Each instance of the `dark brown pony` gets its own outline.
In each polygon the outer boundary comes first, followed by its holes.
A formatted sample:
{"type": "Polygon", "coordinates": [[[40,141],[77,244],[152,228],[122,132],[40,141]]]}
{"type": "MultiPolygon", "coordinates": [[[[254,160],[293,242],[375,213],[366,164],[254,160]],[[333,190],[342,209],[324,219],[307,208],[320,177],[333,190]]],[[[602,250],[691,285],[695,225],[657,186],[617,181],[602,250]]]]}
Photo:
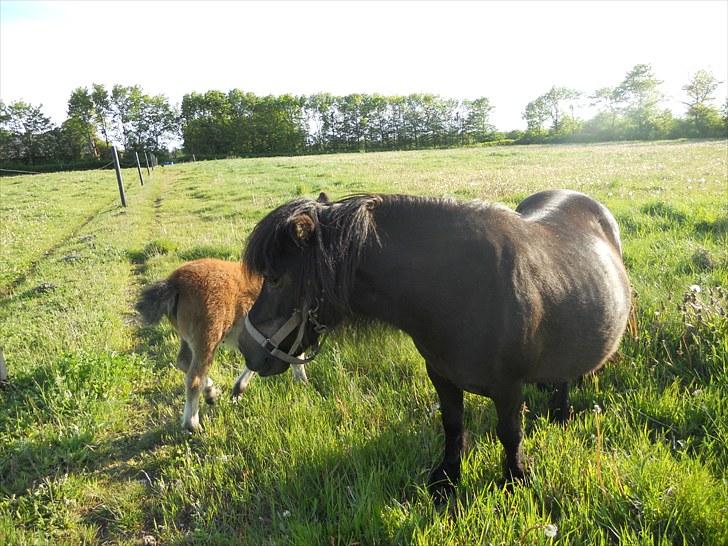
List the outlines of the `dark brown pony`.
{"type": "Polygon", "coordinates": [[[622,261],[619,229],[609,210],[583,193],[555,189],[530,196],[514,211],[498,205],[396,195],[359,195],[333,203],[301,199],[284,204],[264,217],[250,235],[245,254],[246,264],[264,277],[263,290],[250,311],[239,344],[249,367],[263,375],[282,373],[289,363],[275,356],[283,351],[297,353],[317,344],[322,333],[350,317],[358,316],[383,321],[409,333],[426,362],[427,372],[439,396],[445,437],[445,457],[429,476],[429,488],[437,500],[448,496],[459,479],[463,436],[463,391],[489,396],[494,401],[498,417],[497,434],[505,449],[505,478],[523,478],[520,413],[523,383],[538,382],[562,384],[600,367],[618,347],[630,310],[630,286],[622,261]]]}

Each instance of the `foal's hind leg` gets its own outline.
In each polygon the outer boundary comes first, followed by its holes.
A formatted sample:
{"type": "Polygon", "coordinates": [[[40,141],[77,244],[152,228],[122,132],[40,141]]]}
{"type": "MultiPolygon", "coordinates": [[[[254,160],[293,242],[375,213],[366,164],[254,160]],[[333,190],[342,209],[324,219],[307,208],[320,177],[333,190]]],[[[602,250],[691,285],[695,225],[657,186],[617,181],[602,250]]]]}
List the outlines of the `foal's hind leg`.
{"type": "Polygon", "coordinates": [[[213,381],[208,375],[205,379],[205,386],[203,392],[205,401],[208,405],[212,405],[216,403],[221,393],[220,389],[214,385],[213,381]]]}
{"type": "Polygon", "coordinates": [[[197,350],[193,351],[193,358],[188,370],[185,378],[186,394],[186,399],[182,423],[184,429],[191,432],[198,432],[202,429],[199,423],[199,399],[201,391],[208,388],[208,380],[207,375],[214,356],[215,345],[210,343],[203,343],[197,350]]]}
{"type": "MultiPolygon", "coordinates": [[[[185,340],[181,340],[181,345],[178,354],[176,364],[177,368],[187,373],[193,358],[192,352],[188,344],[185,340]]],[[[204,397],[207,404],[214,404],[218,399],[221,392],[218,388],[214,386],[212,379],[208,376],[206,379],[204,389],[204,397]]]]}
{"type": "Polygon", "coordinates": [[[439,397],[442,420],[445,436],[445,451],[443,461],[431,471],[428,482],[428,488],[436,503],[443,503],[454,491],[454,487],[458,483],[460,476],[461,454],[464,448],[463,409],[463,391],[448,380],[437,373],[428,361],[427,371],[439,397]]]}
{"type": "Polygon", "coordinates": [[[182,371],[186,373],[188,370],[192,360],[192,352],[190,348],[188,343],[183,339],[181,339],[181,344],[178,353],[176,363],[176,367],[182,371]]]}

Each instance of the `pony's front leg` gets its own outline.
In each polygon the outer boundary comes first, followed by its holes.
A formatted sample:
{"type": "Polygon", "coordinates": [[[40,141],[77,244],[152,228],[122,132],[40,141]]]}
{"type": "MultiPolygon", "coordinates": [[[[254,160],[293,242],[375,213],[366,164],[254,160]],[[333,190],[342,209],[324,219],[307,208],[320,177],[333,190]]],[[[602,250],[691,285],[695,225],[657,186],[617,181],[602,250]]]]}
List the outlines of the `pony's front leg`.
{"type": "Polygon", "coordinates": [[[255,374],[255,372],[251,370],[246,366],[244,366],[243,372],[239,375],[234,384],[232,391],[231,398],[236,399],[241,396],[246,389],[250,381],[255,374]]]}
{"type": "Polygon", "coordinates": [[[428,488],[435,502],[439,504],[447,500],[454,491],[460,477],[461,456],[465,442],[463,424],[463,391],[448,380],[436,372],[428,361],[427,366],[428,374],[438,394],[445,437],[445,451],[443,461],[431,471],[428,482],[428,488]]]}
{"type": "Polygon", "coordinates": [[[498,387],[493,389],[494,394],[493,399],[495,403],[498,419],[496,431],[499,439],[503,445],[505,450],[504,475],[506,481],[517,480],[525,480],[525,475],[522,460],[521,451],[522,431],[521,426],[522,384],[516,383],[498,387]]]}
{"type": "Polygon", "coordinates": [[[307,377],[306,372],[304,366],[306,365],[302,363],[303,364],[292,364],[291,367],[295,381],[302,383],[307,383],[307,377]]]}

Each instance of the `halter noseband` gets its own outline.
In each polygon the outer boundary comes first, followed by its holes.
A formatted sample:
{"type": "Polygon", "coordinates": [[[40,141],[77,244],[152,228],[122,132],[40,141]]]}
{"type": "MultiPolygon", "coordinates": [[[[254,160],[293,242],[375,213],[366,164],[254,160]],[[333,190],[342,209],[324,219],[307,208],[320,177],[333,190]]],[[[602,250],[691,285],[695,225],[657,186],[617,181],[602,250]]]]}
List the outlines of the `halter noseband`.
{"type": "Polygon", "coordinates": [[[270,337],[265,336],[254,326],[247,315],[244,322],[245,329],[258,344],[270,355],[289,364],[302,364],[313,360],[321,350],[318,341],[314,344],[313,350],[308,357],[302,358],[293,356],[301,345],[307,323],[311,323],[315,332],[320,335],[326,335],[327,327],[319,321],[317,315],[321,300],[317,298],[315,307],[302,311],[298,308],[294,309],[289,319],[270,337]],[[298,327],[298,331],[293,344],[287,353],[279,348],[280,344],[298,327]]]}

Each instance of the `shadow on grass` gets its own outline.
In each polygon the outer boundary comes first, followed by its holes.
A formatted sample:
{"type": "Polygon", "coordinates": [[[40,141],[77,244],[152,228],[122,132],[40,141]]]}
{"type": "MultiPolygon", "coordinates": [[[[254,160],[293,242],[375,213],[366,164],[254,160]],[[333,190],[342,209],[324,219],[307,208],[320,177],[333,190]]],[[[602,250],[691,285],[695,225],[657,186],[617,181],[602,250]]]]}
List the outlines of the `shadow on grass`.
{"type": "MultiPolygon", "coordinates": [[[[179,426],[176,420],[138,434],[125,435],[109,440],[98,440],[104,433],[104,422],[95,415],[105,410],[106,398],[103,387],[76,377],[77,392],[70,391],[73,387],[56,372],[39,366],[33,372],[14,377],[1,390],[3,410],[0,414],[0,428],[9,431],[34,426],[36,433],[31,437],[19,436],[5,444],[0,460],[0,487],[5,494],[23,495],[34,484],[48,477],[66,473],[92,472],[130,460],[164,442],[164,438],[177,433],[179,426]]],[[[157,406],[182,406],[182,381],[176,392],[151,389],[140,392],[141,396],[157,406]]],[[[122,473],[117,476],[121,479],[129,476],[122,473]]]]}
{"type": "MultiPolygon", "coordinates": [[[[285,467],[285,473],[262,471],[243,480],[237,474],[237,466],[226,466],[222,471],[225,483],[239,490],[227,492],[221,489],[211,492],[216,498],[215,514],[211,517],[204,514],[204,497],[201,506],[193,500],[174,515],[175,526],[186,533],[171,544],[216,544],[232,541],[247,544],[279,543],[302,544],[334,543],[339,544],[376,544],[403,543],[415,527],[400,526],[392,535],[392,522],[387,519],[388,510],[425,500],[429,502],[423,489],[432,463],[438,455],[439,444],[430,443],[429,438],[436,430],[433,423],[405,419],[395,423],[390,423],[356,445],[314,449],[309,456],[285,467]]],[[[265,468],[264,461],[250,460],[250,468],[265,468]]]]}
{"type": "Polygon", "coordinates": [[[700,222],[695,225],[695,230],[699,233],[704,235],[711,234],[718,237],[725,237],[728,233],[728,217],[721,217],[712,222],[704,221],[700,222]]]}

